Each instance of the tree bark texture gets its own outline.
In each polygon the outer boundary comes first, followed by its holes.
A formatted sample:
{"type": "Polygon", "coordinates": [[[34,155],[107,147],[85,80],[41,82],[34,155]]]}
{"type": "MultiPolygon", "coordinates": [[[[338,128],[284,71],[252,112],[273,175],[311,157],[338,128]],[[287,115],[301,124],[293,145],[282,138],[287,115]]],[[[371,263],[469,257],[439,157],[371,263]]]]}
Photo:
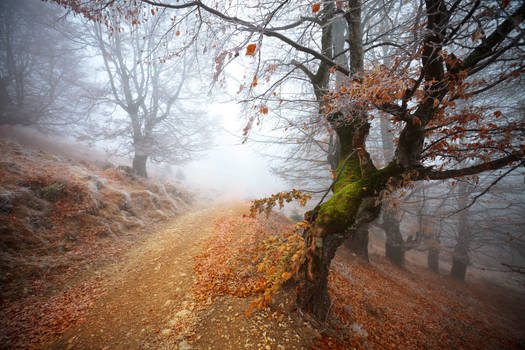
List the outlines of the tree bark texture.
{"type": "Polygon", "coordinates": [[[297,302],[299,307],[307,312],[311,312],[320,320],[325,319],[330,309],[330,299],[327,292],[327,277],[331,261],[338,247],[347,239],[353,236],[360,237],[363,243],[363,233],[368,237],[367,224],[379,216],[380,206],[379,195],[390,177],[395,175],[399,169],[394,165],[389,166],[379,170],[374,167],[368,154],[364,149],[364,142],[370,126],[358,115],[354,117],[354,122],[338,125],[335,129],[341,141],[341,159],[337,170],[338,176],[332,187],[333,191],[332,197],[321,205],[316,213],[311,227],[306,233],[306,241],[307,245],[306,260],[301,269],[298,281],[298,291],[297,302]],[[362,232],[356,235],[358,231],[362,232]]]}
{"type": "MultiPolygon", "coordinates": [[[[332,187],[333,193],[332,197],[318,208],[311,227],[306,233],[307,252],[305,262],[301,268],[298,285],[297,303],[300,308],[315,315],[320,320],[325,320],[331,305],[327,289],[327,277],[331,262],[337,249],[346,239],[355,235],[356,241],[360,241],[362,251],[365,233],[368,242],[368,230],[360,227],[379,216],[379,193],[396,166],[379,170],[375,168],[366,149],[365,141],[368,135],[370,126],[366,112],[361,106],[355,105],[329,116],[329,121],[339,140],[339,160],[336,172],[338,175],[332,187]]],[[[363,54],[360,1],[356,1],[345,17],[348,28],[348,38],[350,46],[350,67],[353,75],[363,72],[363,54]]],[[[327,53],[332,50],[332,42],[330,26],[323,30],[323,51],[327,53]]],[[[326,63],[321,63],[316,75],[316,79],[312,80],[314,87],[320,83],[330,67],[326,63]]]]}
{"type": "Polygon", "coordinates": [[[328,280],[327,279],[331,262],[337,249],[344,240],[344,234],[333,234],[325,236],[313,235],[308,235],[307,240],[309,247],[307,258],[308,262],[303,265],[300,272],[304,277],[299,279],[298,286],[297,303],[301,309],[314,314],[320,320],[325,320],[330,310],[331,303],[327,287],[328,280]]]}

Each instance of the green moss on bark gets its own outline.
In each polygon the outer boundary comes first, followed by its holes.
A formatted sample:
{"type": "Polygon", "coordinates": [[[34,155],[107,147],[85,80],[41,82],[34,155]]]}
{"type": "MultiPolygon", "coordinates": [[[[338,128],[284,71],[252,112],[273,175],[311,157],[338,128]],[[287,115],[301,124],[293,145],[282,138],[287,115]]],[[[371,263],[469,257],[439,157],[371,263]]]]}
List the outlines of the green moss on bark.
{"type": "Polygon", "coordinates": [[[340,175],[333,187],[334,193],[338,192],[342,188],[348,184],[358,182],[361,178],[361,169],[359,159],[357,155],[353,155],[346,163],[342,171],[341,172],[341,167],[344,163],[342,161],[339,166],[336,170],[336,173],[340,175]]]}
{"type": "Polygon", "coordinates": [[[351,225],[354,220],[362,198],[362,191],[360,181],[347,184],[334,193],[332,197],[326,202],[321,205],[316,222],[318,226],[323,228],[325,233],[334,232],[344,232],[345,228],[351,225]]]}
{"type": "Polygon", "coordinates": [[[343,232],[354,223],[359,207],[363,198],[377,194],[384,188],[389,178],[399,173],[400,169],[393,163],[382,169],[369,172],[362,177],[358,157],[354,156],[347,161],[338,181],[333,185],[334,193],[330,199],[321,205],[315,224],[323,229],[323,234],[339,233],[343,232]]]}

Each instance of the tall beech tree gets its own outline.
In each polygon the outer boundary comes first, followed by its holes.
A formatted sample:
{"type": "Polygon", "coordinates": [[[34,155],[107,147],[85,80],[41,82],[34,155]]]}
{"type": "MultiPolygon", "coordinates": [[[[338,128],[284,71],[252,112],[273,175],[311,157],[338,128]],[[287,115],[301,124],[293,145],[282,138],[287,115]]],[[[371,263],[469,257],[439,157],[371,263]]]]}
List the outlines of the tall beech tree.
{"type": "MultiPolygon", "coordinates": [[[[509,86],[522,76],[524,35],[525,1],[492,1],[432,0],[399,2],[404,24],[396,26],[397,36],[395,41],[384,41],[367,48],[364,39],[370,33],[362,31],[361,6],[366,6],[359,1],[327,1],[320,3],[295,1],[265,2],[238,2],[228,5],[200,0],[172,2],[142,0],[139,7],[119,1],[97,1],[55,0],[95,20],[102,20],[106,10],[118,7],[123,17],[141,17],[142,4],[170,9],[177,18],[192,16],[201,20],[195,31],[202,30],[203,35],[217,28],[234,34],[229,49],[225,47],[216,60],[218,67],[226,60],[238,59],[240,47],[245,47],[247,55],[254,56],[257,69],[249,84],[256,110],[263,116],[281,103],[279,79],[271,81],[273,74],[288,74],[302,68],[291,60],[297,61],[311,73],[311,77],[320,88],[328,86],[324,80],[336,71],[348,77],[345,85],[319,95],[322,116],[338,136],[340,147],[340,158],[331,189],[334,193],[307,215],[309,223],[304,233],[306,246],[304,261],[297,271],[297,302],[299,307],[324,320],[331,306],[327,290],[327,277],[332,257],[344,240],[355,235],[358,229],[378,216],[383,196],[388,192],[421,180],[440,180],[473,175],[487,171],[508,172],[523,166],[525,153],[523,145],[525,126],[521,115],[517,114],[516,98],[494,105],[485,105],[486,97],[509,86]],[[391,118],[401,129],[390,163],[382,168],[375,168],[365,142],[370,130],[372,117],[391,118]],[[331,35],[328,24],[343,17],[349,27],[347,40],[350,57],[350,69],[340,65],[326,44],[331,35]],[[381,55],[381,46],[390,46],[395,56],[388,65],[366,61],[365,50],[381,55]],[[280,70],[264,70],[264,56],[280,57],[280,70]],[[274,50],[265,52],[265,45],[278,42],[274,50]]],[[[256,202],[258,206],[271,205],[272,200],[256,202]]],[[[253,123],[249,122],[245,130],[247,137],[253,123]]]]}
{"type": "Polygon", "coordinates": [[[107,84],[103,92],[94,97],[100,102],[124,112],[125,116],[121,117],[116,113],[101,122],[104,129],[100,137],[104,139],[115,139],[120,141],[118,147],[124,155],[133,154],[132,168],[135,174],[142,177],[147,177],[147,162],[151,161],[177,163],[191,159],[206,148],[209,128],[204,114],[197,105],[195,86],[203,87],[198,80],[197,62],[194,50],[182,49],[175,43],[176,33],[166,34],[166,24],[171,23],[167,15],[159,14],[149,21],[140,25],[124,22],[117,28],[116,18],[108,18],[106,24],[98,22],[88,24],[88,33],[86,41],[98,51],[106,78],[107,84]]]}

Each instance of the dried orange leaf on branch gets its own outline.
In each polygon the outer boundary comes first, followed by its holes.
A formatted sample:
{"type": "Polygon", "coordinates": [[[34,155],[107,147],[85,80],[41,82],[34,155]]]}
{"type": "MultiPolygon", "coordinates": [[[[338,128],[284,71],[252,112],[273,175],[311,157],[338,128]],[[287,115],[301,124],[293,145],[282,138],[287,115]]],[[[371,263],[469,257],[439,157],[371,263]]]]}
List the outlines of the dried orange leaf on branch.
{"type": "Polygon", "coordinates": [[[254,55],[257,45],[255,44],[249,44],[247,47],[246,51],[246,55],[249,56],[250,56],[254,55]]]}
{"type": "Polygon", "coordinates": [[[317,13],[320,9],[320,3],[316,3],[311,6],[312,10],[313,13],[317,13]]]}

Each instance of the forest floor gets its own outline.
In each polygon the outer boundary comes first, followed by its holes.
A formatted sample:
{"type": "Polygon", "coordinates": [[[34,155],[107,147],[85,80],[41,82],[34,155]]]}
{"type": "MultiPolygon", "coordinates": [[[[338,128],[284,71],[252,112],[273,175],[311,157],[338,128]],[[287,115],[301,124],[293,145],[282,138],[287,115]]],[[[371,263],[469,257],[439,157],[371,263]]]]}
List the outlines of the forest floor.
{"type": "Polygon", "coordinates": [[[62,292],[60,302],[48,301],[40,316],[60,320],[67,308],[59,306],[65,303],[85,305],[86,312],[68,318],[69,323],[53,333],[49,328],[56,327],[58,321],[31,327],[21,327],[18,346],[2,348],[88,349],[316,349],[524,349],[525,297],[523,293],[513,292],[479,281],[463,284],[442,276],[437,276],[414,265],[406,270],[395,269],[379,256],[372,256],[371,263],[362,262],[345,249],[339,251],[333,263],[329,281],[333,301],[332,316],[325,324],[312,324],[294,308],[295,289],[288,287],[278,293],[267,307],[257,308],[247,315],[255,296],[243,292],[249,286],[255,270],[240,261],[257,261],[248,246],[256,245],[260,230],[272,231],[291,224],[281,217],[268,224],[262,219],[252,219],[241,215],[247,212],[247,204],[238,203],[193,210],[174,219],[129,248],[118,262],[92,269],[89,279],[62,292]],[[67,297],[68,293],[79,288],[83,290],[81,299],[74,293],[67,297]],[[23,344],[23,338],[32,339],[30,343],[23,344]],[[34,342],[41,334],[41,342],[34,342]],[[32,338],[23,332],[33,333],[32,338]]]}
{"type": "MultiPolygon", "coordinates": [[[[291,318],[280,316],[268,309],[258,310],[249,317],[245,315],[252,300],[224,296],[200,302],[194,293],[194,261],[205,247],[205,243],[215,235],[217,219],[239,217],[247,210],[247,205],[235,204],[210,208],[189,213],[178,218],[164,228],[130,250],[119,264],[109,266],[98,273],[97,280],[103,282],[104,295],[93,302],[89,313],[81,323],[66,330],[60,338],[44,347],[50,349],[246,349],[301,349],[308,348],[305,336],[311,341],[318,332],[303,324],[297,330],[291,318]]],[[[289,305],[293,300],[287,299],[289,305]]]]}

